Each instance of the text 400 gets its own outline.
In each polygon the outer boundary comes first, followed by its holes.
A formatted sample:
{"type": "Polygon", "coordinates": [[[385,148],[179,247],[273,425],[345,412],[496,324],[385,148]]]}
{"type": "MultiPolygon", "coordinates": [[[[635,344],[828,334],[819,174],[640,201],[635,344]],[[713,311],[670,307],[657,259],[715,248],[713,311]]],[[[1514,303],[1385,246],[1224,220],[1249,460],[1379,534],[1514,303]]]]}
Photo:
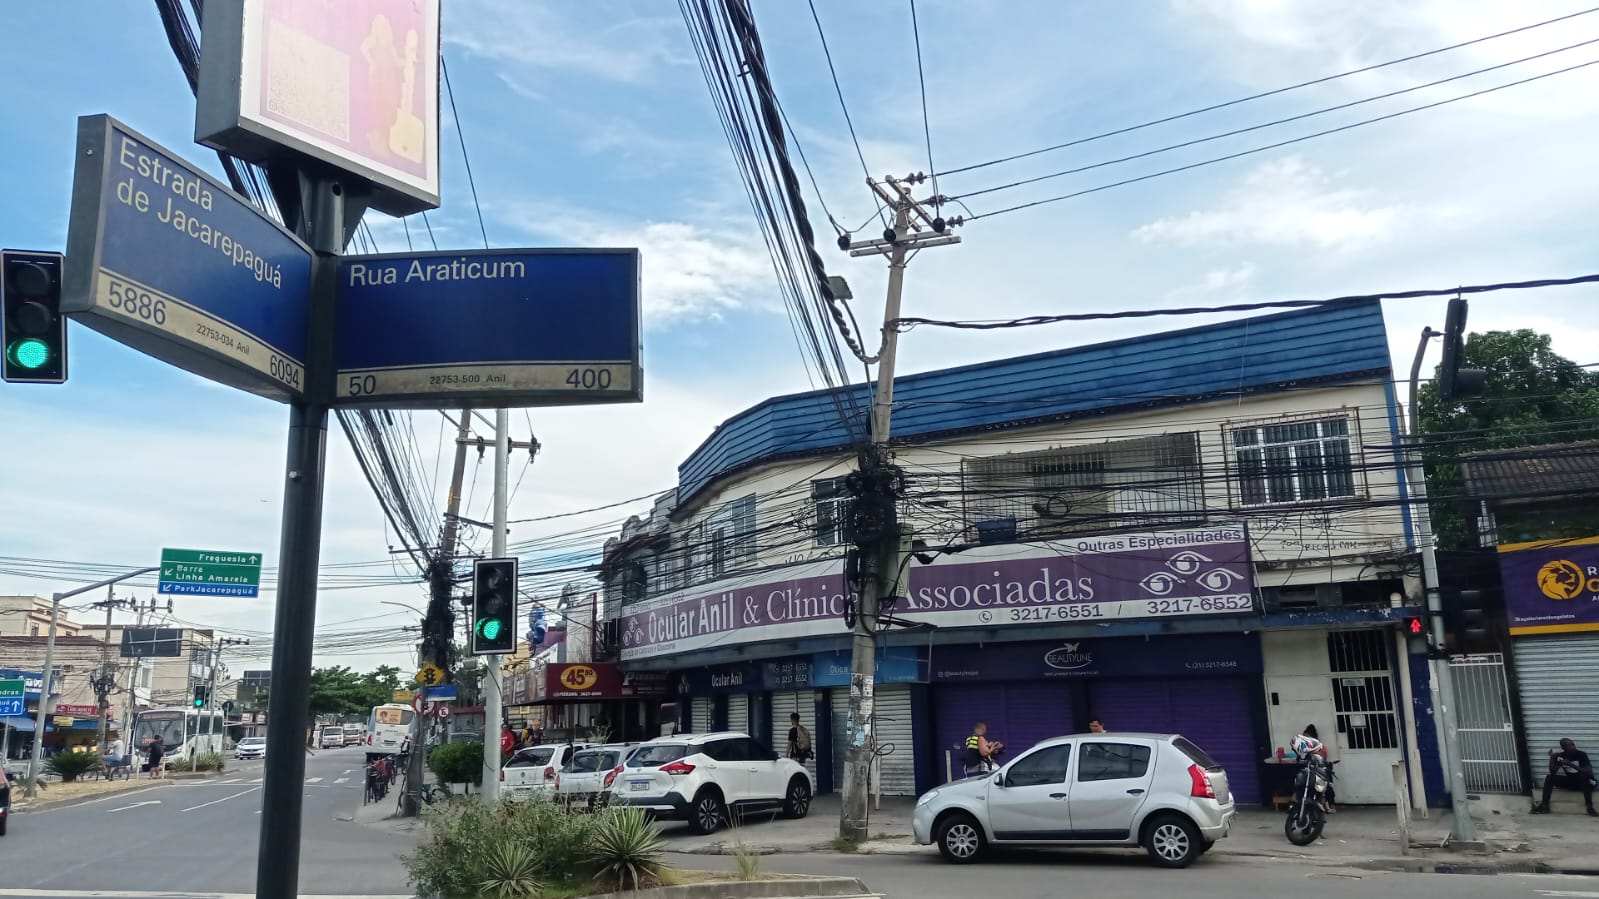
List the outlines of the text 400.
{"type": "Polygon", "coordinates": [[[570,370],[565,380],[566,385],[579,389],[609,389],[612,384],[612,373],[610,369],[602,368],[575,368],[570,370]]]}
{"type": "Polygon", "coordinates": [[[161,326],[166,323],[166,305],[164,300],[126,284],[113,280],[108,284],[109,304],[111,308],[121,310],[128,314],[161,326]]]}

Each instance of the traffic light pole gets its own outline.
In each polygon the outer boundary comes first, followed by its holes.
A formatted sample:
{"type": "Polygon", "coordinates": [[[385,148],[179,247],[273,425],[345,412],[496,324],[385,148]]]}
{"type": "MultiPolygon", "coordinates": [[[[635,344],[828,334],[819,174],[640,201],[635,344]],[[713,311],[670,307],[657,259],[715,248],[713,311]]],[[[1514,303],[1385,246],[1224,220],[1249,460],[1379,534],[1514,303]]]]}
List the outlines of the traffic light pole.
{"type": "Polygon", "coordinates": [[[41,689],[36,715],[25,797],[31,798],[35,796],[42,759],[45,724],[52,705],[51,699],[53,682],[54,653],[57,635],[61,600],[110,585],[138,576],[159,570],[159,566],[142,568],[105,580],[64,592],[53,593],[45,656],[41,679],[41,689]]]}
{"type": "Polygon", "coordinates": [[[1418,401],[1420,372],[1429,342],[1439,333],[1424,327],[1411,371],[1409,390],[1409,431],[1405,439],[1406,482],[1409,489],[1414,525],[1422,563],[1422,582],[1430,624],[1430,641],[1433,650],[1429,656],[1434,681],[1438,686],[1438,719],[1441,731],[1442,760],[1450,790],[1453,814],[1451,837],[1456,843],[1475,842],[1477,837],[1459,750],[1459,736],[1453,678],[1446,651],[1446,639],[1434,537],[1431,531],[1422,447],[1421,426],[1418,401]]]}
{"type": "MultiPolygon", "coordinates": [[[[483,800],[492,804],[499,799],[499,780],[502,757],[501,739],[503,711],[502,696],[502,655],[491,654],[484,657],[487,668],[487,683],[485,691],[485,712],[482,791],[483,800]]],[[[503,558],[506,551],[508,509],[509,429],[507,409],[498,409],[495,420],[495,454],[491,557],[503,558]]],[[[513,584],[511,617],[514,629],[517,585],[513,584]]]]}

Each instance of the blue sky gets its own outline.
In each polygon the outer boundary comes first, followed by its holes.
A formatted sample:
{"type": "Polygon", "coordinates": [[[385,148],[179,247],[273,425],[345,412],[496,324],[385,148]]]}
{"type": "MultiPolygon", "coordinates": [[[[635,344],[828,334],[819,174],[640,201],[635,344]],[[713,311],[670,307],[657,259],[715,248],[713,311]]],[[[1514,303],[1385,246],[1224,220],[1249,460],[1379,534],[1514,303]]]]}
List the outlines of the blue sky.
{"type": "MultiPolygon", "coordinates": [[[[445,0],[444,43],[490,242],[497,246],[639,246],[644,253],[646,402],[640,406],[515,412],[516,438],[535,432],[546,449],[517,489],[512,518],[571,512],[671,486],[677,464],[724,417],[771,394],[810,387],[771,270],[677,10],[671,3],[445,0]]],[[[1599,134],[1599,66],[1267,153],[970,224],[961,245],[923,253],[908,270],[905,314],[963,318],[1294,298],[1594,272],[1591,151],[1599,134]]],[[[934,159],[940,169],[993,159],[1578,11],[1582,2],[1193,0],[1128,4],[1062,4],[1041,0],[921,0],[920,12],[934,159]]],[[[68,386],[0,389],[6,432],[0,495],[30,512],[0,521],[0,556],[150,565],[163,545],[262,550],[275,563],[286,408],[194,378],[75,325],[68,386]]],[[[64,247],[75,116],[106,111],[214,172],[215,157],[192,143],[193,102],[150,3],[21,4],[7,24],[30,41],[0,61],[12,114],[0,119],[0,244],[45,249],[64,247]]],[[[943,193],[958,194],[1330,106],[1599,37],[1599,15],[1054,153],[941,179],[943,193]]],[[[872,174],[927,170],[908,6],[896,0],[816,0],[872,174]]],[[[873,212],[806,4],[755,3],[777,90],[836,217],[853,228],[873,212]]],[[[1262,132],[971,199],[979,212],[1144,174],[1599,58],[1592,46],[1441,87],[1262,132]]],[[[900,344],[905,372],[1131,335],[1146,325],[1099,323],[977,334],[915,329],[900,344]]],[[[384,561],[392,539],[341,435],[332,439],[324,562],[384,561]]],[[[1592,289],[1474,300],[1474,327],[1538,327],[1577,362],[1597,362],[1592,289]]],[[[442,247],[474,247],[481,241],[453,127],[443,135],[443,208],[429,217],[442,247]]],[[[420,602],[419,587],[328,591],[318,609],[323,626],[395,628],[411,615],[379,601],[420,602]]],[[[271,629],[271,596],[256,601],[178,599],[178,618],[258,635],[271,629]]],[[[828,268],[850,278],[862,321],[878,316],[885,277],[880,261],[850,259],[826,245],[828,268]]],[[[1420,327],[1441,325],[1443,303],[1387,305],[1395,362],[1406,369],[1420,327]]],[[[512,540],[615,519],[642,506],[514,529],[512,540]]],[[[48,592],[68,585],[0,569],[0,592],[48,592]]],[[[440,448],[438,416],[417,416],[418,448],[431,471],[440,448]]],[[[368,219],[384,252],[406,249],[403,225],[375,214],[368,219]]],[[[489,466],[471,464],[481,481],[466,514],[487,517],[489,466]]],[[[407,655],[377,649],[341,659],[362,666],[407,655]]]]}

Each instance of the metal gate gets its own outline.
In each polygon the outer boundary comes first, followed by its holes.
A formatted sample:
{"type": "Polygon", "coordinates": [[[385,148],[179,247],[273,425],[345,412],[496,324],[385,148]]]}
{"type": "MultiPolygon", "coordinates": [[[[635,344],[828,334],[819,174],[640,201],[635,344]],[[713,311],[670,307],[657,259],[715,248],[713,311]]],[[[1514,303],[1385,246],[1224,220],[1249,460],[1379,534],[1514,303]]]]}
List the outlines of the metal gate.
{"type": "Polygon", "coordinates": [[[1460,759],[1467,789],[1476,792],[1521,794],[1526,792],[1517,753],[1517,741],[1511,709],[1504,657],[1502,653],[1452,656],[1448,661],[1455,687],[1460,759]]]}

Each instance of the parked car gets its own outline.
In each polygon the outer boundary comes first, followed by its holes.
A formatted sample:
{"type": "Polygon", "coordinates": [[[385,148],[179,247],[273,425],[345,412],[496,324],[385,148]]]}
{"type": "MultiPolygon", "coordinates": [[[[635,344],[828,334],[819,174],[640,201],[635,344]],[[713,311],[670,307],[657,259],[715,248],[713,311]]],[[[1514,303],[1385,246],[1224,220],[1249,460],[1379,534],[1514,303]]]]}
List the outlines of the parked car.
{"type": "Polygon", "coordinates": [[[451,732],[448,738],[449,743],[456,744],[478,742],[482,742],[482,734],[474,732],[462,731],[451,732]]]}
{"type": "Polygon", "coordinates": [[[608,793],[624,759],[639,743],[635,741],[594,746],[574,753],[570,761],[555,774],[554,794],[556,801],[568,804],[586,803],[591,809],[597,804],[599,797],[608,793]]]}
{"type": "Polygon", "coordinates": [[[919,798],[913,814],[914,841],[922,845],[936,843],[945,859],[961,864],[978,860],[990,846],[1143,846],[1158,866],[1185,868],[1228,833],[1236,811],[1225,770],[1198,746],[1178,734],[1112,733],[1059,737],[1040,742],[992,774],[964,779],[930,790],[919,798]]]}
{"type": "Polygon", "coordinates": [[[259,736],[249,736],[241,738],[235,747],[235,756],[236,760],[259,759],[264,759],[266,751],[266,738],[259,736]]]}
{"type": "Polygon", "coordinates": [[[729,819],[730,810],[739,812],[780,811],[789,818],[803,818],[808,812],[815,787],[808,772],[801,764],[781,756],[744,732],[723,732],[701,735],[678,735],[653,739],[640,744],[626,760],[612,783],[611,803],[643,807],[653,818],[684,821],[697,833],[713,833],[729,819]]]}
{"type": "Polygon", "coordinates": [[[11,782],[4,765],[0,765],[0,836],[4,836],[6,832],[11,799],[11,782]]]}
{"type": "Polygon", "coordinates": [[[553,796],[557,771],[568,763],[577,751],[588,748],[589,744],[578,743],[574,744],[548,744],[524,748],[511,757],[501,769],[500,774],[502,796],[509,798],[526,798],[533,795],[553,796]]]}
{"type": "Polygon", "coordinates": [[[343,734],[343,745],[347,746],[363,744],[364,731],[362,726],[357,724],[348,724],[343,726],[342,730],[343,734]]]}
{"type": "Polygon", "coordinates": [[[327,726],[322,729],[319,739],[319,748],[343,748],[344,744],[344,736],[342,727],[336,726],[327,726]]]}

